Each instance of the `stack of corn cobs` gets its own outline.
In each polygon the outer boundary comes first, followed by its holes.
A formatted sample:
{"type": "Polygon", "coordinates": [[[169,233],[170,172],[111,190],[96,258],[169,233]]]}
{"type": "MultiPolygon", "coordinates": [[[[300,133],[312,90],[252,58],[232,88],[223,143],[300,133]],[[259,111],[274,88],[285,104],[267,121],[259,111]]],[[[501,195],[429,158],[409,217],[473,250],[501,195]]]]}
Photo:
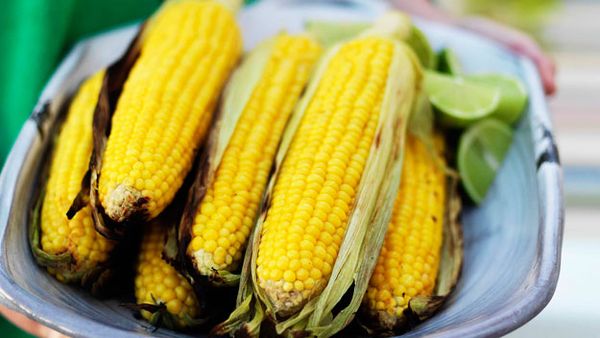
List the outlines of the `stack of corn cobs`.
{"type": "Polygon", "coordinates": [[[135,298],[121,300],[153,325],[188,330],[197,326],[218,335],[268,336],[273,335],[328,337],[347,329],[382,335],[404,332],[432,315],[453,289],[460,271],[463,250],[457,220],[458,208],[452,171],[446,166],[444,138],[434,129],[421,88],[422,70],[427,61],[417,58],[415,36],[422,34],[401,13],[388,13],[368,29],[325,49],[313,35],[282,33],[265,41],[242,58],[242,37],[235,19],[236,1],[170,0],[146,23],[121,59],[87,79],[75,94],[55,140],[39,201],[34,208],[30,238],[34,258],[61,282],[79,284],[99,295],[133,286],[135,298]]]}

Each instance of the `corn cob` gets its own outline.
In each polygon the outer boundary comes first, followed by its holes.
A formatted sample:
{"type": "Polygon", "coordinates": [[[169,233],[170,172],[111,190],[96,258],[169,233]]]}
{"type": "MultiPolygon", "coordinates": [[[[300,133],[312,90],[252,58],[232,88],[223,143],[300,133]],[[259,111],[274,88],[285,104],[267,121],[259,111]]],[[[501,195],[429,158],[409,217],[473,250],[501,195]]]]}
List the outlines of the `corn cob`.
{"type": "Polygon", "coordinates": [[[415,297],[431,296],[434,290],[440,262],[440,251],[442,243],[443,224],[446,211],[446,177],[444,169],[444,159],[441,153],[443,148],[441,138],[437,140],[437,154],[432,154],[431,150],[417,137],[409,136],[407,144],[400,189],[396,199],[391,221],[366,295],[364,305],[380,325],[390,330],[396,327],[411,299],[415,297]]]}
{"type": "MultiPolygon", "coordinates": [[[[223,119],[236,118],[224,115],[237,113],[227,104],[229,100],[242,101],[239,94],[241,87],[250,86],[251,92],[238,119],[221,159],[214,160],[218,166],[194,219],[192,239],[188,248],[188,254],[192,259],[198,272],[203,275],[210,276],[220,271],[233,272],[239,263],[249,235],[258,213],[259,203],[265,189],[268,177],[280,139],[287,121],[307,82],[313,67],[320,53],[320,47],[309,36],[293,36],[282,34],[264,43],[244,63],[234,76],[226,92],[224,108],[221,112],[223,119]],[[246,72],[257,71],[257,67],[262,68],[255,83],[250,83],[246,72]]],[[[223,133],[214,133],[215,137],[223,136],[223,133]]],[[[218,147],[223,142],[213,142],[218,147]]]]}
{"type": "Polygon", "coordinates": [[[166,2],[162,9],[149,22],[142,36],[141,54],[133,67],[125,84],[112,119],[112,129],[106,145],[99,182],[99,199],[107,215],[117,223],[133,219],[150,219],[158,215],[171,201],[191,168],[193,158],[207,131],[218,96],[241,52],[241,36],[232,11],[217,1],[182,0],[166,2]]]}
{"type": "Polygon", "coordinates": [[[155,326],[162,324],[170,328],[184,328],[192,325],[200,314],[200,305],[191,285],[175,268],[163,260],[162,255],[167,232],[167,227],[160,223],[155,221],[146,228],[142,242],[136,269],[135,286],[135,295],[137,302],[141,307],[141,315],[155,326]]]}
{"type": "Polygon", "coordinates": [[[377,127],[394,46],[391,41],[375,37],[356,39],[344,45],[332,59],[293,139],[274,189],[272,203],[263,225],[257,260],[257,274],[260,285],[277,308],[284,313],[294,312],[322,290],[328,281],[347,227],[349,216],[367,160],[377,127]]]}
{"type": "Polygon", "coordinates": [[[403,147],[407,123],[420,87],[421,75],[418,61],[408,46],[402,42],[403,32],[409,32],[410,20],[402,15],[400,20],[382,20],[359,36],[336,45],[326,53],[289,122],[276,157],[275,169],[262,202],[263,208],[249,242],[248,254],[243,266],[236,308],[227,320],[214,328],[213,333],[259,336],[262,320],[271,319],[278,335],[327,337],[333,335],[346,326],[359,308],[377,257],[373,252],[378,252],[382,244],[400,179],[403,147]],[[345,295],[351,301],[342,303],[345,295]]]}
{"type": "Polygon", "coordinates": [[[58,137],[53,155],[41,210],[40,229],[40,239],[41,249],[46,253],[54,256],[67,254],[71,258],[68,266],[55,267],[49,265],[48,270],[62,282],[76,281],[83,278],[83,273],[96,267],[107,260],[114,244],[97,233],[94,227],[90,213],[90,207],[87,206],[71,220],[67,219],[66,212],[79,190],[88,165],[88,160],[92,150],[92,121],[94,111],[105,71],[100,71],[84,82],[70,106],[66,120],[58,137]]]}

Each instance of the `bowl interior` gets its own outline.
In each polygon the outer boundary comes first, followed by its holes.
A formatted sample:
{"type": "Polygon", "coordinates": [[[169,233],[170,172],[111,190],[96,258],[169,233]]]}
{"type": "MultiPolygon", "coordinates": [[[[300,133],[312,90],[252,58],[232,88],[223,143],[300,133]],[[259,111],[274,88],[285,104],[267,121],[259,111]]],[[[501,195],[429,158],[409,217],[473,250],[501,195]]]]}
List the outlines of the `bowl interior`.
{"type": "MultiPolygon", "coordinates": [[[[532,130],[534,112],[530,110],[519,124],[511,150],[486,200],[480,208],[466,206],[462,219],[465,242],[465,258],[461,279],[455,291],[440,312],[404,336],[413,336],[445,334],[455,336],[469,326],[472,335],[507,332],[527,320],[532,314],[521,309],[532,304],[523,304],[523,299],[536,288],[553,286],[553,281],[540,281],[539,249],[541,245],[542,218],[532,130]]],[[[146,323],[134,319],[130,311],[120,306],[117,300],[100,301],[77,289],[59,283],[36,265],[30,253],[26,230],[33,192],[38,184],[39,171],[48,147],[48,138],[40,138],[35,123],[31,119],[24,127],[0,180],[1,221],[7,223],[1,234],[2,298],[4,303],[70,335],[104,337],[109,335],[128,336],[152,335],[161,336],[186,335],[162,329],[155,332],[146,323]]],[[[246,9],[240,16],[247,48],[284,27],[293,32],[300,31],[305,17],[363,20],[376,16],[385,7],[379,3],[366,1],[327,3],[292,1],[264,1],[246,9]]],[[[135,27],[128,27],[85,41],[73,51],[57,72],[42,97],[42,101],[53,98],[50,117],[44,128],[50,127],[63,100],[85,76],[114,60],[135,32],[135,27]]],[[[509,73],[524,77],[520,59],[490,43],[464,32],[418,21],[437,49],[447,45],[457,53],[467,72],[494,72],[509,73]]],[[[539,90],[539,86],[528,85],[530,90],[539,90]]]]}

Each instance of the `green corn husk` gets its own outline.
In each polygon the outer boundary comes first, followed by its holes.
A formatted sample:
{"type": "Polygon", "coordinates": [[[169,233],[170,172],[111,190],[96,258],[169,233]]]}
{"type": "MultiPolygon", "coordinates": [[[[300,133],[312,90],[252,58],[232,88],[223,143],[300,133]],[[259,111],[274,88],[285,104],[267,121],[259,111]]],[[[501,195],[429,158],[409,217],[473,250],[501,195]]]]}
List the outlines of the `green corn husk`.
{"type": "Polygon", "coordinates": [[[335,22],[323,20],[308,20],[305,24],[305,30],[317,38],[322,45],[328,48],[342,41],[350,39],[356,36],[370,28],[372,24],[368,22],[349,22],[343,21],[335,22]]]}
{"type": "Polygon", "coordinates": [[[359,185],[355,204],[351,212],[345,236],[328,282],[321,294],[312,299],[299,311],[286,318],[279,318],[275,309],[257,283],[256,264],[260,235],[276,180],[283,161],[304,113],[310,103],[328,63],[339,49],[340,45],[333,47],[322,60],[312,81],[289,123],[276,158],[275,171],[270,181],[263,203],[263,209],[248,246],[243,268],[237,302],[238,307],[227,320],[214,328],[213,333],[249,336],[259,336],[262,322],[269,319],[277,335],[329,337],[338,332],[351,322],[360,305],[381,247],[390,217],[394,199],[399,185],[406,131],[411,112],[420,88],[421,74],[419,62],[411,49],[398,38],[407,28],[409,21],[393,22],[387,19],[381,21],[371,29],[364,32],[363,36],[382,36],[390,38],[395,44],[394,57],[391,66],[378,127],[368,160],[359,185]],[[343,297],[350,297],[350,303],[334,313],[334,307],[340,303],[343,297]]]}
{"type": "MultiPolygon", "coordinates": [[[[389,11],[378,21],[388,21],[392,23],[391,27],[400,22],[405,28],[396,31],[394,34],[397,39],[404,41],[411,47],[417,56],[422,66],[428,69],[436,69],[437,58],[425,34],[419,28],[412,24],[409,17],[402,13],[397,11],[389,11]]],[[[337,43],[348,40],[367,30],[372,24],[365,22],[330,21],[314,20],[308,20],[305,25],[306,31],[316,37],[324,46],[329,47],[337,43]]]]}

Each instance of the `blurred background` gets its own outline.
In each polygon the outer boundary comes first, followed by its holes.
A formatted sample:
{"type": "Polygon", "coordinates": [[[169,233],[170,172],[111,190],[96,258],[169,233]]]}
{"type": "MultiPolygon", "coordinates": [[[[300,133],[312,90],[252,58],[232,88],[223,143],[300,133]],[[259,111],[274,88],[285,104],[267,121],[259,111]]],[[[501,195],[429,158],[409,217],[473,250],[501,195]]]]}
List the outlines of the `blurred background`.
{"type": "Polygon", "coordinates": [[[600,283],[600,270],[595,268],[600,260],[600,41],[600,0],[439,0],[440,5],[457,15],[474,14],[483,15],[524,30],[536,38],[554,59],[557,65],[557,95],[547,99],[554,123],[562,163],[564,167],[564,191],[566,199],[566,214],[561,271],[556,291],[550,303],[535,319],[506,336],[513,338],[540,337],[550,338],[567,337],[600,337],[600,309],[594,300],[598,300],[596,288],[600,283]]]}
{"type": "Polygon", "coordinates": [[[600,259],[600,40],[600,0],[445,0],[440,3],[450,11],[461,13],[478,13],[520,28],[532,34],[554,58],[558,68],[558,91],[556,96],[548,99],[553,119],[564,171],[566,214],[561,271],[556,292],[551,302],[537,317],[521,328],[507,336],[513,338],[540,337],[552,338],[565,337],[600,337],[600,309],[594,299],[598,300],[596,288],[600,283],[600,270],[591,267],[598,267],[600,259]]]}
{"type": "MultiPolygon", "coordinates": [[[[597,293],[596,286],[600,284],[600,270],[596,268],[600,257],[600,106],[600,1],[594,0],[437,0],[438,5],[457,15],[482,15],[519,28],[533,35],[555,59],[558,67],[558,94],[549,99],[564,169],[566,202],[567,208],[561,273],[556,293],[548,307],[537,317],[523,327],[508,335],[510,337],[596,337],[600,335],[600,311],[592,296],[597,293]]],[[[160,4],[162,0],[0,0],[0,137],[0,166],[4,161],[21,126],[32,110],[41,90],[59,61],[75,42],[90,35],[146,17],[160,4]]],[[[4,319],[0,319],[0,337],[28,337],[4,319]]]]}

